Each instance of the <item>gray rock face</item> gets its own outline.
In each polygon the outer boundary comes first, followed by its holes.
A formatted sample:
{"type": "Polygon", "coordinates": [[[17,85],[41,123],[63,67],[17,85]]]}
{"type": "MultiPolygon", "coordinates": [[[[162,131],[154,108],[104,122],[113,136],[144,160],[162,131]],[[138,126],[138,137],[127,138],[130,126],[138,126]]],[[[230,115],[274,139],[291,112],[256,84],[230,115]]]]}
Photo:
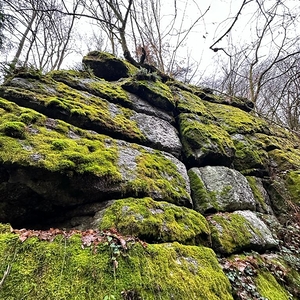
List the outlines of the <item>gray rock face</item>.
{"type": "Polygon", "coordinates": [[[174,123],[174,119],[172,115],[169,113],[163,110],[158,108],[151,105],[146,101],[139,97],[133,94],[128,92],[128,96],[131,101],[132,109],[138,112],[154,116],[169,122],[170,123],[174,123]]]}
{"type": "Polygon", "coordinates": [[[177,157],[180,155],[182,146],[176,129],[168,122],[157,117],[139,113],[134,113],[130,119],[136,122],[143,135],[144,135],[147,141],[147,145],[153,148],[159,149],[171,153],[177,157]]]}
{"type": "Polygon", "coordinates": [[[243,217],[244,217],[250,226],[249,231],[251,233],[252,237],[250,240],[251,248],[253,245],[255,249],[256,246],[261,247],[261,250],[264,250],[272,248],[278,246],[278,242],[273,236],[271,232],[264,222],[259,218],[257,216],[254,212],[247,210],[245,211],[235,211],[234,213],[238,214],[243,217]]]}
{"type": "Polygon", "coordinates": [[[254,212],[247,210],[243,211],[236,211],[232,213],[219,213],[207,218],[211,226],[212,238],[212,242],[214,250],[224,254],[230,254],[250,249],[260,251],[264,251],[268,249],[275,248],[278,246],[278,242],[266,225],[254,212]]]}
{"type": "MultiPolygon", "coordinates": [[[[22,97],[16,90],[13,95],[6,96],[21,106],[26,106],[30,105],[30,107],[52,118],[58,118],[76,126],[86,129],[93,130],[99,133],[105,134],[115,138],[137,143],[168,152],[179,158],[182,146],[177,131],[174,126],[164,119],[153,115],[155,111],[158,116],[162,115],[166,117],[166,114],[155,108],[151,109],[152,114],[140,113],[124,107],[118,104],[112,103],[108,100],[93,95],[88,92],[76,91],[80,94],[81,102],[86,104],[96,112],[95,116],[87,114],[81,115],[76,114],[69,105],[69,100],[61,99],[62,107],[58,110],[51,110],[46,99],[55,96],[59,97],[60,93],[55,83],[43,85],[44,91],[38,93],[32,94],[32,100],[22,97]]],[[[30,89],[34,89],[34,84],[27,79],[19,78],[15,78],[11,83],[12,86],[30,89]]],[[[66,86],[64,93],[71,98],[75,89],[66,86]]],[[[4,87],[3,94],[7,92],[4,87]]]]}
{"type": "Polygon", "coordinates": [[[238,171],[222,166],[208,166],[206,167],[189,169],[189,174],[191,182],[191,186],[192,196],[196,211],[203,213],[218,211],[227,211],[244,210],[248,209],[254,211],[256,204],[252,191],[246,178],[238,171]]]}

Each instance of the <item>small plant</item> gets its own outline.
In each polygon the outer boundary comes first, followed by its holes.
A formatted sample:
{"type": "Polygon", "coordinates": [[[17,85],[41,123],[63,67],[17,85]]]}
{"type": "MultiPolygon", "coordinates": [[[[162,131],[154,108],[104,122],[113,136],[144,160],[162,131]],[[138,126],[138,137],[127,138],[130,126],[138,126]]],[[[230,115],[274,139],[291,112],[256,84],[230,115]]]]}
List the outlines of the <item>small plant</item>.
{"type": "Polygon", "coordinates": [[[139,80],[146,80],[156,82],[157,80],[161,80],[160,76],[155,72],[151,72],[146,69],[141,67],[133,76],[134,79],[139,80]]]}

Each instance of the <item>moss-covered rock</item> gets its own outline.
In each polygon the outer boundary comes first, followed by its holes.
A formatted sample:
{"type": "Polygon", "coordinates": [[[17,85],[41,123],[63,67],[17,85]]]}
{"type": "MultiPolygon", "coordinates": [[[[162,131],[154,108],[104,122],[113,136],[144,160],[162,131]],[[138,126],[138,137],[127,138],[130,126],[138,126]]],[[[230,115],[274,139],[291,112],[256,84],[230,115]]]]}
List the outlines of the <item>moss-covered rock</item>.
{"type": "Polygon", "coordinates": [[[261,176],[265,175],[267,173],[267,169],[269,161],[268,153],[262,148],[258,146],[247,136],[240,134],[235,134],[231,136],[231,138],[234,144],[236,150],[233,162],[235,169],[239,170],[244,174],[255,174],[261,176]]]}
{"type": "Polygon", "coordinates": [[[120,86],[118,83],[112,83],[100,78],[98,78],[88,73],[83,71],[69,70],[60,70],[58,71],[53,71],[48,74],[53,79],[58,82],[62,82],[67,85],[75,89],[89,92],[89,93],[107,100],[114,103],[120,104],[126,107],[132,107],[132,102],[124,90],[120,86]]]}
{"type": "Polygon", "coordinates": [[[136,72],[137,68],[127,62],[116,57],[111,54],[105,52],[95,51],[91,51],[87,55],[83,57],[83,63],[93,70],[94,75],[109,81],[115,81],[121,78],[125,78],[130,76],[136,72]]]}
{"type": "Polygon", "coordinates": [[[129,92],[137,95],[151,104],[168,112],[172,115],[175,108],[175,100],[169,86],[168,86],[160,81],[148,81],[146,80],[140,81],[133,79],[127,79],[122,83],[122,87],[129,92]]]}
{"type": "Polygon", "coordinates": [[[246,176],[248,182],[250,186],[256,201],[256,211],[263,213],[269,214],[273,215],[273,212],[271,207],[270,198],[263,184],[263,180],[260,178],[252,176],[246,176]]]}
{"type": "Polygon", "coordinates": [[[94,132],[83,130],[59,120],[49,118],[32,110],[19,107],[15,104],[7,105],[8,111],[0,108],[0,119],[4,129],[0,131],[0,159],[3,176],[1,185],[2,201],[1,219],[5,221],[22,223],[26,219],[45,218],[45,214],[60,217],[65,213],[58,208],[90,202],[103,201],[113,197],[132,196],[140,195],[184,205],[191,206],[189,183],[185,166],[172,155],[140,146],[112,139],[94,132]],[[16,129],[13,125],[17,125],[17,129],[21,131],[22,137],[16,129]],[[18,210],[11,209],[18,205],[18,210]]]}
{"type": "Polygon", "coordinates": [[[208,164],[229,166],[234,158],[235,148],[229,134],[214,122],[194,114],[189,114],[183,113],[179,115],[179,120],[180,132],[183,145],[183,150],[188,166],[203,166],[208,164]]]}
{"type": "Polygon", "coordinates": [[[232,213],[218,213],[208,217],[207,218],[211,226],[212,239],[213,249],[226,255],[251,249],[261,251],[265,251],[266,249],[275,248],[278,246],[278,242],[273,237],[271,232],[262,220],[257,217],[252,211],[236,211],[232,213]]]}
{"type": "Polygon", "coordinates": [[[289,194],[290,198],[289,199],[295,204],[299,206],[300,204],[300,171],[292,171],[288,173],[286,177],[287,190],[289,194]]]}
{"type": "Polygon", "coordinates": [[[105,229],[116,228],[121,233],[125,235],[133,235],[150,242],[171,242],[176,241],[183,244],[199,244],[210,245],[210,230],[206,219],[199,213],[187,208],[178,206],[165,202],[160,202],[154,201],[150,198],[137,199],[133,198],[129,198],[116,201],[103,212],[99,213],[100,219],[95,221],[99,224],[99,229],[105,229]]]}
{"type": "Polygon", "coordinates": [[[189,178],[190,178],[192,197],[194,205],[196,210],[202,213],[210,213],[218,211],[232,211],[241,209],[245,210],[246,209],[255,210],[256,203],[251,189],[245,177],[237,171],[226,167],[216,166],[217,167],[210,166],[199,168],[193,168],[188,171],[189,178]]]}
{"type": "Polygon", "coordinates": [[[241,134],[264,133],[269,134],[270,131],[267,122],[260,118],[256,117],[251,114],[244,111],[238,108],[227,105],[219,104],[212,103],[205,101],[205,105],[214,117],[220,126],[230,134],[240,133],[241,134]]]}
{"type": "MultiPolygon", "coordinates": [[[[99,133],[106,134],[112,137],[138,143],[171,153],[178,157],[181,152],[181,143],[179,139],[177,130],[168,122],[159,118],[145,114],[138,113],[130,109],[93,95],[54,81],[49,76],[45,76],[43,81],[39,81],[31,79],[26,90],[22,87],[26,79],[14,78],[4,87],[0,90],[0,94],[8,100],[13,101],[22,106],[32,108],[52,118],[58,118],[81,128],[93,130],[99,133]]],[[[111,84],[100,80],[91,79],[94,85],[97,89],[102,89],[102,93],[107,95],[106,98],[115,97],[115,103],[121,95],[123,99],[127,99],[127,95],[125,91],[120,88],[113,89],[111,84]]],[[[64,72],[59,73],[58,70],[54,75],[67,77],[66,81],[70,86],[77,85],[70,83],[73,81],[77,82],[84,79],[78,79],[73,71],[71,74],[64,72]]],[[[87,90],[92,89],[92,87],[81,88],[87,90]]]]}
{"type": "Polygon", "coordinates": [[[105,299],[110,296],[117,300],[124,299],[124,294],[133,295],[137,298],[127,298],[132,299],[184,299],[223,300],[232,299],[229,282],[219,266],[215,255],[211,249],[200,246],[183,246],[177,243],[167,244],[149,245],[145,248],[139,243],[132,244],[126,252],[116,244],[100,243],[96,248],[87,247],[83,249],[80,236],[75,235],[70,238],[58,235],[53,242],[41,241],[36,238],[30,238],[21,244],[17,235],[10,233],[0,233],[0,271],[2,275],[9,267],[9,273],[4,280],[0,292],[0,299],[21,299],[25,296],[30,299],[105,299]]]}

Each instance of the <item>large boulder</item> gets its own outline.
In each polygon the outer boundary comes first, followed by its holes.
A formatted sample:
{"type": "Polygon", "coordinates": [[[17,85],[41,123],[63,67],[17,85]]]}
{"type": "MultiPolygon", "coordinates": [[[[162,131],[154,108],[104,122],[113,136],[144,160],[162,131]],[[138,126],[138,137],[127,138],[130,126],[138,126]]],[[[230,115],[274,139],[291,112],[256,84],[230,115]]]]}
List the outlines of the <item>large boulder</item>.
{"type": "Polygon", "coordinates": [[[251,249],[256,251],[263,252],[268,249],[275,248],[278,246],[278,241],[273,236],[271,232],[264,222],[259,218],[258,218],[254,212],[247,210],[245,211],[236,211],[232,213],[218,213],[208,217],[207,218],[211,226],[212,236],[212,241],[213,249],[218,252],[226,255],[251,249]]]}
{"type": "Polygon", "coordinates": [[[92,131],[83,130],[59,120],[49,118],[30,109],[20,107],[3,99],[0,102],[1,107],[0,114],[1,125],[0,130],[1,140],[0,144],[1,194],[1,207],[0,218],[2,222],[11,222],[19,226],[25,222],[36,222],[58,217],[63,218],[66,210],[70,207],[117,198],[136,195],[149,196],[156,200],[162,200],[187,206],[191,206],[189,181],[184,164],[170,154],[105,136],[92,131]]]}
{"type": "Polygon", "coordinates": [[[208,167],[193,168],[188,171],[188,174],[190,178],[192,197],[194,204],[196,210],[202,213],[211,213],[219,211],[228,212],[239,210],[255,210],[256,204],[253,193],[246,178],[239,172],[233,169],[221,166],[206,166],[208,167]]]}
{"type": "Polygon", "coordinates": [[[117,200],[105,209],[96,213],[94,219],[93,224],[90,228],[96,227],[103,230],[112,228],[116,228],[119,232],[125,235],[131,235],[136,236],[148,242],[156,243],[171,242],[176,241],[183,244],[203,245],[210,246],[210,228],[205,218],[199,213],[191,209],[184,207],[180,207],[171,203],[154,201],[150,198],[144,198],[140,199],[134,198],[126,198],[128,199],[117,200]]]}
{"type": "Polygon", "coordinates": [[[135,67],[124,60],[119,59],[109,53],[97,51],[92,51],[87,54],[83,59],[83,63],[91,69],[96,76],[104,79],[110,81],[116,81],[120,79],[120,78],[124,78],[128,77],[134,73],[137,69],[135,67]]]}
{"type": "Polygon", "coordinates": [[[181,113],[179,116],[179,120],[180,132],[183,145],[183,150],[187,165],[190,166],[203,166],[208,164],[213,165],[223,165],[228,166],[231,164],[234,157],[235,149],[234,145],[228,133],[214,122],[198,115],[187,113],[181,113]]]}

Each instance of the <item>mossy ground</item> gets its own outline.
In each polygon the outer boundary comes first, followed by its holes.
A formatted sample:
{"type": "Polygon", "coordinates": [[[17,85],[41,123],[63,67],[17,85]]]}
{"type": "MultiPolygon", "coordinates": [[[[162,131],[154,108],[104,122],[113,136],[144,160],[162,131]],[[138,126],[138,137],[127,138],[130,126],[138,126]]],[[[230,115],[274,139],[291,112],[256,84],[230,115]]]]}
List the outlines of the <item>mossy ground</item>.
{"type": "Polygon", "coordinates": [[[129,245],[129,250],[117,257],[118,267],[113,268],[112,259],[112,253],[108,243],[100,243],[96,248],[90,247],[82,248],[81,238],[77,234],[68,239],[63,236],[57,236],[53,242],[41,241],[37,238],[28,238],[23,244],[15,233],[1,232],[0,237],[0,270],[1,274],[10,267],[10,272],[6,277],[0,290],[0,298],[8,300],[23,299],[33,299],[38,300],[51,299],[102,299],[106,296],[114,296],[116,300],[125,299],[120,295],[131,292],[143,299],[152,300],[164,299],[227,300],[232,299],[229,282],[219,265],[215,255],[211,249],[200,246],[183,246],[177,243],[149,245],[145,248],[139,243],[129,245]]]}
{"type": "Polygon", "coordinates": [[[150,198],[137,199],[129,198],[115,201],[110,207],[106,209],[100,222],[100,229],[105,229],[116,228],[121,233],[127,235],[133,235],[147,241],[158,242],[171,242],[176,241],[185,244],[199,244],[210,245],[210,231],[209,226],[205,218],[200,214],[191,209],[174,205],[164,202],[160,202],[154,201],[150,198]]]}

